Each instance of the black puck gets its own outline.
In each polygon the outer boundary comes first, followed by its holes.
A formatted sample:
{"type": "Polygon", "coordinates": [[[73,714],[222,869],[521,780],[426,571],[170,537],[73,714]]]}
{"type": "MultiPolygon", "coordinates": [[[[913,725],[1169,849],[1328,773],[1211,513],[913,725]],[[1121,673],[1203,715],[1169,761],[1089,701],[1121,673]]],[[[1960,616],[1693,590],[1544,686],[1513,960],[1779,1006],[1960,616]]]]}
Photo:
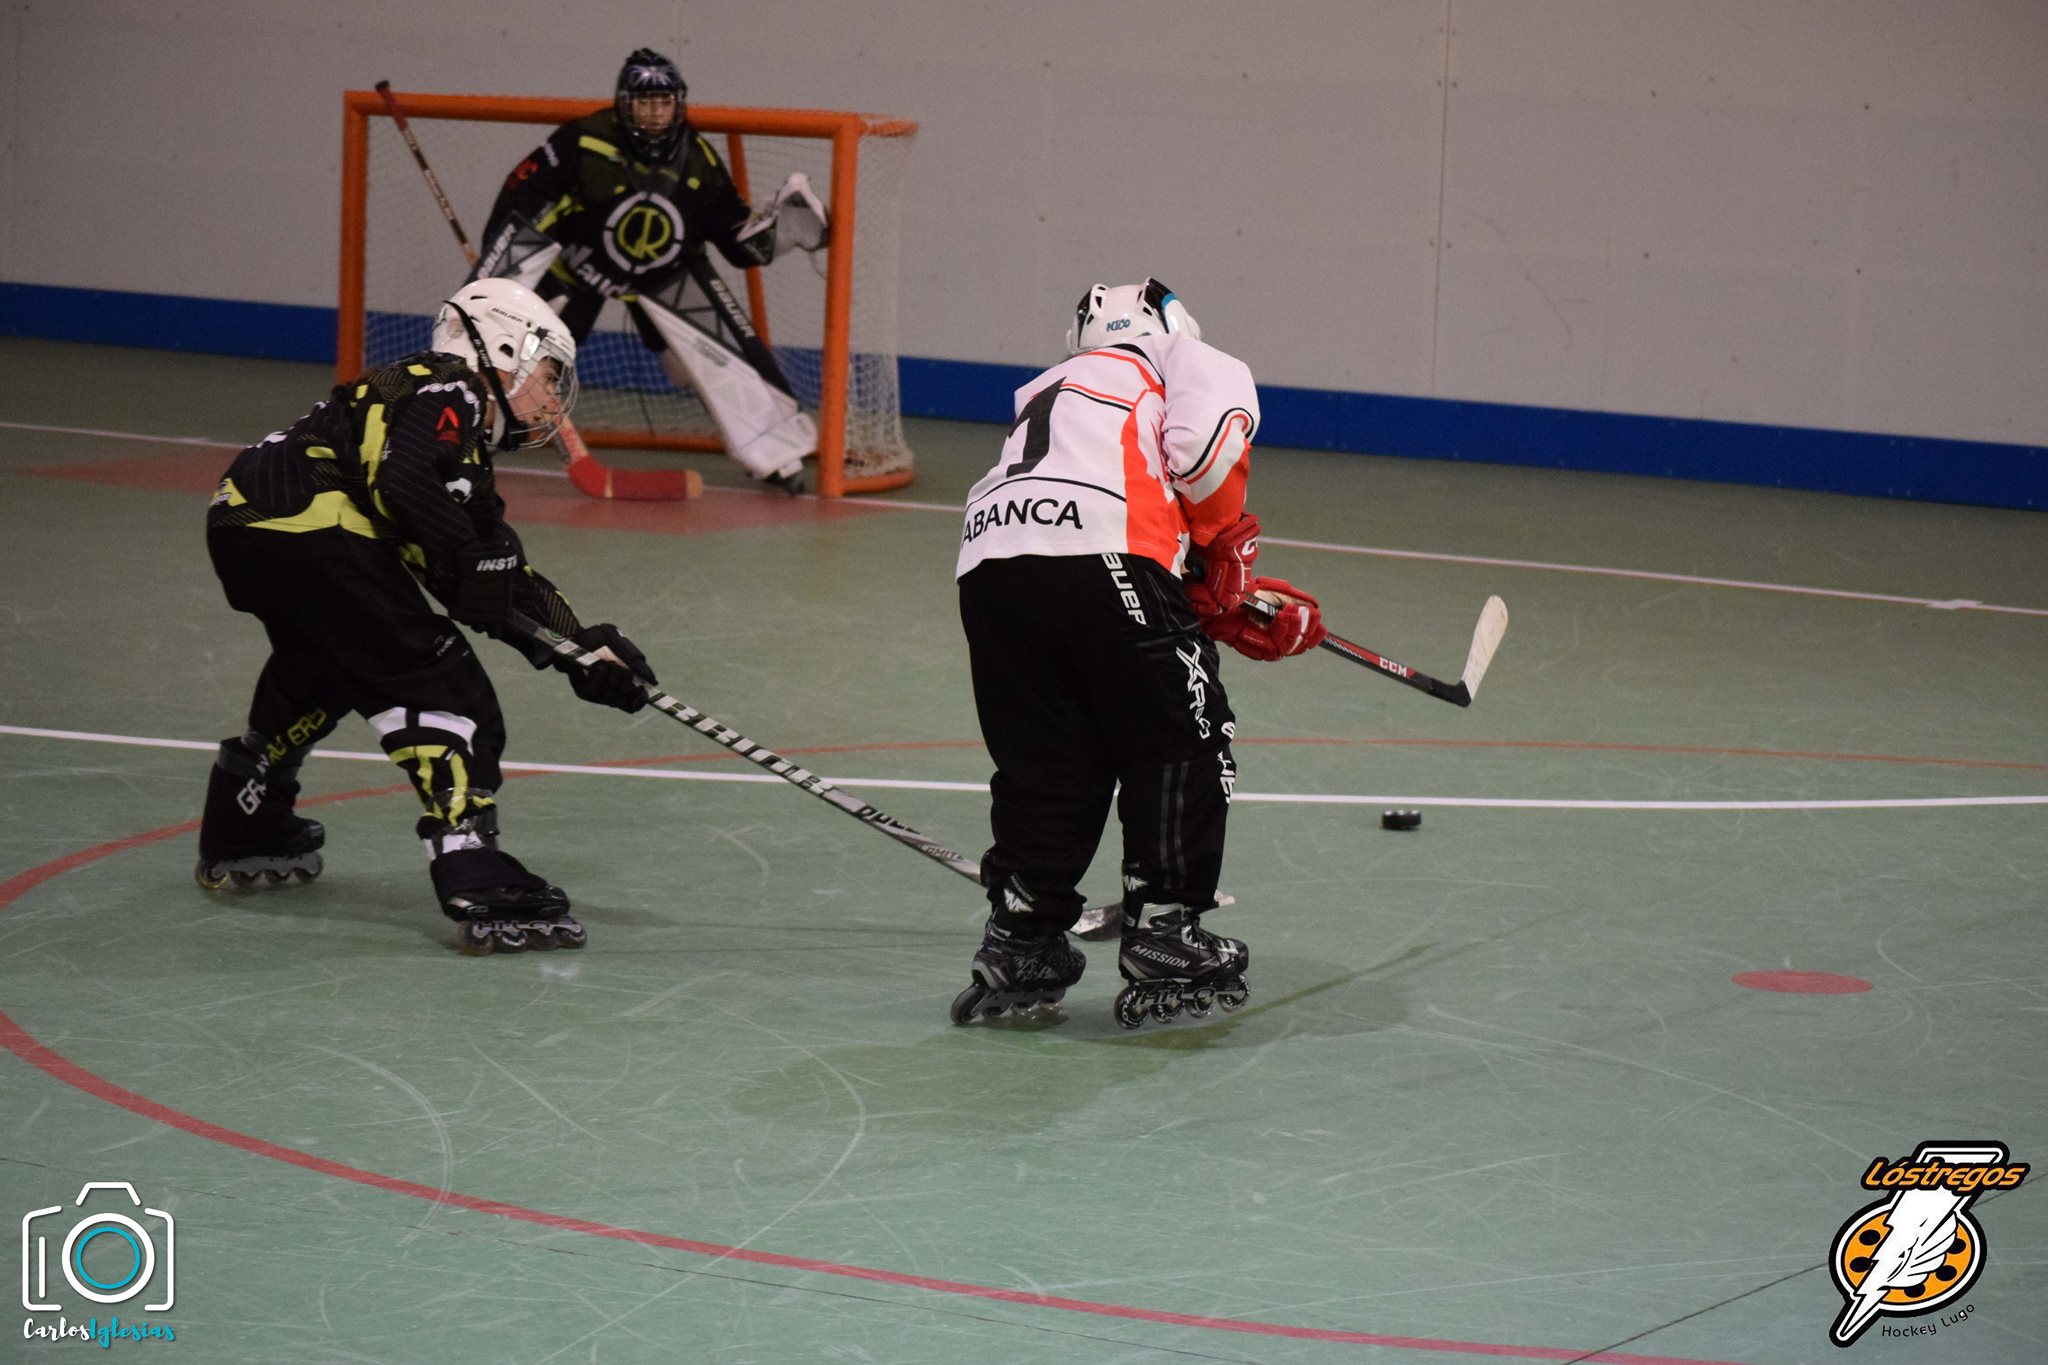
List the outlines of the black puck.
{"type": "Polygon", "coordinates": [[[1411,830],[1419,828],[1422,818],[1421,812],[1416,810],[1389,810],[1383,812],[1380,822],[1383,829],[1390,830],[1411,830]]]}

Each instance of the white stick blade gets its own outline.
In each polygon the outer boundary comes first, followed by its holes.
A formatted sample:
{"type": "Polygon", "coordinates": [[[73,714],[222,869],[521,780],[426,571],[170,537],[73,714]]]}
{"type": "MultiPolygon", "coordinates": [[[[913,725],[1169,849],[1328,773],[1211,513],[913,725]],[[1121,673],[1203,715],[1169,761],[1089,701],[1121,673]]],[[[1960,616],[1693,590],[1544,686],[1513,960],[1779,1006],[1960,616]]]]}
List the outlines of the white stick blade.
{"type": "Polygon", "coordinates": [[[1482,610],[1471,644],[1461,681],[1469,696],[1476,696],[1482,680],[1507,629],[1509,617],[1504,601],[1498,595],[1489,597],[1482,610]]]}

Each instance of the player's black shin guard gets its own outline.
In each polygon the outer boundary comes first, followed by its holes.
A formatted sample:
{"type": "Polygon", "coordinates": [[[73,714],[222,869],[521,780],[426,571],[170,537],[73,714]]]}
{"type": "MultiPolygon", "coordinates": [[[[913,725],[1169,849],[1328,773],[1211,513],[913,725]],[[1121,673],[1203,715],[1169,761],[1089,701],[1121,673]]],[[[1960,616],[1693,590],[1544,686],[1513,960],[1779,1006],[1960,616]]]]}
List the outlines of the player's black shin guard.
{"type": "Polygon", "coordinates": [[[582,947],[587,940],[586,930],[573,916],[567,894],[524,867],[519,860],[498,848],[496,807],[485,804],[452,823],[435,816],[422,817],[416,828],[430,856],[430,874],[441,911],[459,924],[458,947],[470,955],[582,947]]]}
{"type": "Polygon", "coordinates": [[[255,732],[222,741],[211,773],[202,816],[195,880],[207,890],[249,886],[262,878],[278,884],[290,877],[309,882],[323,871],[324,827],[318,822],[295,815],[294,805],[299,789],[297,775],[305,751],[294,751],[272,761],[255,732]]]}

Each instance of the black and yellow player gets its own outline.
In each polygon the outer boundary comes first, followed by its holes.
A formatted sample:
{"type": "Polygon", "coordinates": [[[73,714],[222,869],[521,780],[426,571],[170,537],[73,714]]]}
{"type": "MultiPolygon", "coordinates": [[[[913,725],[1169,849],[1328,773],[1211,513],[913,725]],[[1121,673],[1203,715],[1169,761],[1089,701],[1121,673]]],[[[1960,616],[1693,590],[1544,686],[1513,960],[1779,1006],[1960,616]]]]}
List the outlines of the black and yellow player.
{"type": "Polygon", "coordinates": [[[559,126],[509,174],[488,219],[476,275],[517,278],[552,303],[579,342],[587,338],[607,298],[624,302],[642,338],[676,386],[695,390],[721,431],[727,450],[754,478],[799,492],[802,459],[816,450],[816,423],[802,411],[783,372],[706,256],[711,244],[736,268],[768,265],[784,244],[815,250],[825,242],[826,212],[801,173],[793,175],[759,214],[751,212],[716,150],[687,120],[686,85],[674,64],[657,52],[640,48],[627,59],[616,82],[613,107],[559,126]]]}
{"type": "Polygon", "coordinates": [[[463,287],[438,313],[431,348],[342,384],[296,423],[239,453],[218,486],[208,513],[208,549],[231,606],[260,618],[273,649],[257,682],[245,734],[223,741],[210,780],[200,834],[199,884],[207,888],[319,874],[324,830],[293,811],[305,755],[352,710],[369,720],[387,754],[409,775],[425,810],[415,829],[426,846],[436,898],[470,952],[581,945],[586,937],[564,894],[498,847],[497,791],[506,732],[492,684],[456,621],[507,642],[540,668],[556,661],[550,651],[509,628],[513,612],[551,627],[608,660],[602,667],[568,671],[579,697],[631,712],[647,703],[640,679],[655,680],[640,652],[612,625],[583,626],[555,586],[529,565],[493,483],[492,453],[541,443],[557,428],[574,400],[576,345],[557,315],[533,292],[509,280],[483,280],[463,287]],[[422,585],[448,610],[442,616],[421,593],[422,585]]]}

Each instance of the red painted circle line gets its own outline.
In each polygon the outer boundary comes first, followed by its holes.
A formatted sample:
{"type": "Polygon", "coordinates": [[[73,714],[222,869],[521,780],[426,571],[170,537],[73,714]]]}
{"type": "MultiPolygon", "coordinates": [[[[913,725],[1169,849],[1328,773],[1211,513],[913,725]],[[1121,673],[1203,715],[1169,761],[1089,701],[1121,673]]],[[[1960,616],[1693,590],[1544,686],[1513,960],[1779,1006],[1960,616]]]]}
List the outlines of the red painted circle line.
{"type": "Polygon", "coordinates": [[[1872,983],[1863,979],[1834,973],[1796,970],[1764,970],[1738,973],[1731,978],[1734,984],[1756,990],[1783,993],[1837,995],[1863,993],[1873,989],[1872,983]]]}
{"type": "MultiPolygon", "coordinates": [[[[84,1093],[171,1128],[228,1147],[385,1192],[563,1231],[734,1261],[973,1298],[1141,1322],[1274,1337],[1503,1358],[1596,1363],[1600,1365],[1735,1365],[1720,1361],[1401,1336],[1270,1323],[1109,1304],[942,1279],[696,1240],[564,1216],[505,1202],[475,1197],[346,1165],[218,1125],[144,1097],[74,1063],[35,1038],[4,1012],[0,1012],[0,1046],[45,1074],[84,1093]]],[[[197,831],[198,821],[188,821],[73,852],[0,882],[0,910],[51,878],[121,852],[197,831]]],[[[407,786],[385,786],[306,799],[305,806],[412,790],[407,786]]]]}

